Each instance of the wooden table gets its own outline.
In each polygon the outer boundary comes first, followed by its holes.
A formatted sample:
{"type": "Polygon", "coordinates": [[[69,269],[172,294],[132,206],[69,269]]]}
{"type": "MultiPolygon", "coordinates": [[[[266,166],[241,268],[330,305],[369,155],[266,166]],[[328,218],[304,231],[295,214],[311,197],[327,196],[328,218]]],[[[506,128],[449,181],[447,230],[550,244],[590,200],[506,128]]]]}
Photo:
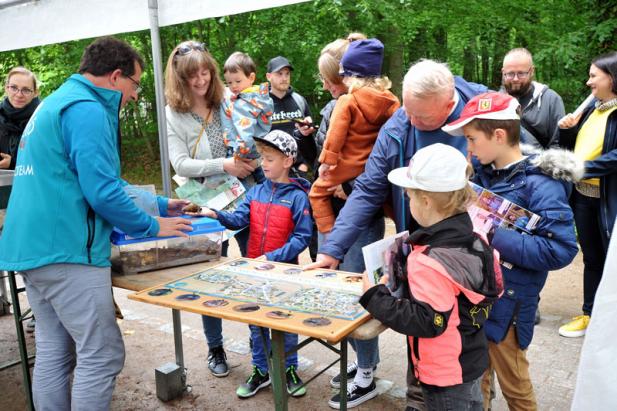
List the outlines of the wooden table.
{"type": "MultiPolygon", "coordinates": [[[[152,297],[147,294],[151,289],[162,288],[195,273],[201,272],[220,264],[226,265],[232,260],[223,258],[219,261],[197,264],[132,275],[116,275],[111,278],[114,286],[139,292],[128,297],[132,299],[167,307],[172,309],[176,363],[184,371],[180,311],[187,311],[270,328],[272,332],[272,354],[269,360],[272,376],[276,410],[287,410],[287,395],[285,376],[285,356],[296,351],[312,342],[320,343],[340,356],[326,368],[306,381],[306,385],[339,361],[341,380],[341,392],[346,393],[347,377],[347,338],[351,336],[363,339],[373,338],[386,328],[364,313],[352,321],[345,321],[334,318],[328,327],[302,327],[302,320],[316,314],[294,312],[294,317],[298,317],[298,322],[273,320],[260,313],[260,315],[235,311],[233,307],[242,303],[242,301],[231,301],[227,307],[206,307],[200,302],[175,300],[175,296],[180,294],[176,291],[166,296],[152,297]],[[310,337],[299,343],[291,352],[284,353],[284,332],[293,332],[310,337]],[[340,348],[335,348],[338,343],[340,348]]],[[[346,409],[346,395],[341,395],[341,409],[346,409]]]]}

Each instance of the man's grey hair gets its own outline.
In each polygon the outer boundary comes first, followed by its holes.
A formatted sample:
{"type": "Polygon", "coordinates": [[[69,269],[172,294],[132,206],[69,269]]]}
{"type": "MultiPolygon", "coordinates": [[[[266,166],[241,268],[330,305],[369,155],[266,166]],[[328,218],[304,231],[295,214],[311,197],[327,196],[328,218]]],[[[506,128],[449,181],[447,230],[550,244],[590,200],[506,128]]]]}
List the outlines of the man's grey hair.
{"type": "Polygon", "coordinates": [[[509,51],[505,54],[503,62],[505,63],[506,59],[507,59],[512,56],[517,55],[523,56],[529,59],[530,62],[533,67],[533,57],[531,53],[525,48],[520,47],[522,48],[515,48],[509,51]]]}
{"type": "Polygon", "coordinates": [[[422,59],[411,66],[404,78],[403,85],[403,95],[409,93],[414,97],[424,98],[439,95],[451,98],[454,94],[454,78],[447,64],[428,59],[422,59]]]}

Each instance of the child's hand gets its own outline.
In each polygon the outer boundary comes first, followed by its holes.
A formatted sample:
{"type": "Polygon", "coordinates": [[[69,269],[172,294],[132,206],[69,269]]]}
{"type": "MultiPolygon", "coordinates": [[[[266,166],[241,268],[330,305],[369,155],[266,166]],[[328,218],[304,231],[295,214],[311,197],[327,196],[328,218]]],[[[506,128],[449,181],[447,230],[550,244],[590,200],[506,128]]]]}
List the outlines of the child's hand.
{"type": "Polygon", "coordinates": [[[329,179],[331,172],[335,170],[336,166],[337,165],[332,166],[327,164],[322,163],[319,168],[319,176],[323,179],[325,180],[329,179]]]}
{"type": "Polygon", "coordinates": [[[367,291],[374,286],[382,284],[383,285],[387,285],[389,277],[388,275],[382,275],[378,284],[372,284],[369,279],[367,272],[365,271],[363,274],[363,291],[365,292],[367,291]]]}
{"type": "Polygon", "coordinates": [[[216,219],[218,217],[217,216],[216,212],[212,210],[207,207],[202,207],[196,212],[185,212],[185,214],[193,216],[202,216],[216,219]]]}

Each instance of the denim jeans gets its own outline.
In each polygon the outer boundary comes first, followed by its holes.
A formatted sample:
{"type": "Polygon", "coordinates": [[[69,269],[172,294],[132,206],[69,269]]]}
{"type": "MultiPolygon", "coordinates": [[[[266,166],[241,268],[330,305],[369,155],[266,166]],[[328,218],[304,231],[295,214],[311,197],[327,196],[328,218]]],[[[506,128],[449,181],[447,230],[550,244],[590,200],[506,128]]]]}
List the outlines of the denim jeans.
{"type": "MultiPolygon", "coordinates": [[[[223,346],[222,325],[222,319],[219,318],[202,315],[202,322],[206,339],[209,349],[223,346]]],[[[249,231],[248,226],[247,228],[238,232],[234,238],[237,242],[242,256],[245,256],[247,247],[249,231]]],[[[222,245],[222,256],[226,257],[227,255],[229,246],[228,241],[224,241],[222,245]]]]}
{"type": "Polygon", "coordinates": [[[583,272],[584,300],[582,309],[584,314],[591,315],[596,292],[602,277],[609,241],[601,228],[601,224],[600,199],[585,196],[575,191],[573,195],[573,209],[579,242],[583,255],[584,270],[583,272]]]}
{"type": "Polygon", "coordinates": [[[112,297],[111,274],[109,267],[98,267],[76,264],[53,264],[22,272],[30,305],[37,320],[35,331],[36,359],[33,375],[33,399],[37,410],[109,410],[116,379],[124,365],[125,351],[121,333],[116,321],[112,297]],[[73,378],[71,387],[71,373],[73,378]]]}
{"type": "MultiPolygon", "coordinates": [[[[365,266],[362,251],[362,247],[379,240],[383,239],[385,231],[385,222],[383,216],[373,220],[368,226],[365,231],[361,233],[356,241],[350,248],[337,269],[357,273],[361,273],[365,271],[365,266]]],[[[351,338],[348,340],[352,348],[356,353],[357,360],[359,368],[374,368],[380,361],[379,355],[378,336],[368,340],[359,340],[351,338]]],[[[319,233],[319,244],[321,245],[327,236],[319,233]]]]}
{"type": "Polygon", "coordinates": [[[426,409],[429,411],[483,411],[483,399],[481,389],[481,377],[472,381],[452,386],[442,387],[422,384],[422,388],[426,409]]]}
{"type": "MultiPolygon", "coordinates": [[[[268,370],[267,356],[270,351],[270,329],[251,325],[249,324],[252,352],[252,364],[256,366],[262,373],[266,373],[268,370]],[[264,348],[263,340],[261,335],[260,328],[263,332],[267,346],[264,348]]],[[[295,347],[298,343],[298,335],[296,334],[284,332],[284,348],[285,352],[289,351],[295,347]]],[[[298,364],[298,356],[297,351],[285,357],[285,367],[287,368],[293,365],[297,368],[298,364]]]]}

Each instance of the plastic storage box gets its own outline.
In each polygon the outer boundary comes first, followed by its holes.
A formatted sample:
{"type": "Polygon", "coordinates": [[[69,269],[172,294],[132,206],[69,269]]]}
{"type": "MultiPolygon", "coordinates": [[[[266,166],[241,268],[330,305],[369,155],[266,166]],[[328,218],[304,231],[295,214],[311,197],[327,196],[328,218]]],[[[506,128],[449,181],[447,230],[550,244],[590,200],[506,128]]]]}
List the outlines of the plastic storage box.
{"type": "Polygon", "coordinates": [[[187,233],[190,237],[162,237],[132,238],[115,227],[111,237],[112,245],[111,263],[114,271],[124,274],[129,274],[194,263],[216,260],[220,259],[223,235],[225,229],[217,220],[205,217],[199,218],[184,217],[192,221],[193,231],[187,233]]]}

